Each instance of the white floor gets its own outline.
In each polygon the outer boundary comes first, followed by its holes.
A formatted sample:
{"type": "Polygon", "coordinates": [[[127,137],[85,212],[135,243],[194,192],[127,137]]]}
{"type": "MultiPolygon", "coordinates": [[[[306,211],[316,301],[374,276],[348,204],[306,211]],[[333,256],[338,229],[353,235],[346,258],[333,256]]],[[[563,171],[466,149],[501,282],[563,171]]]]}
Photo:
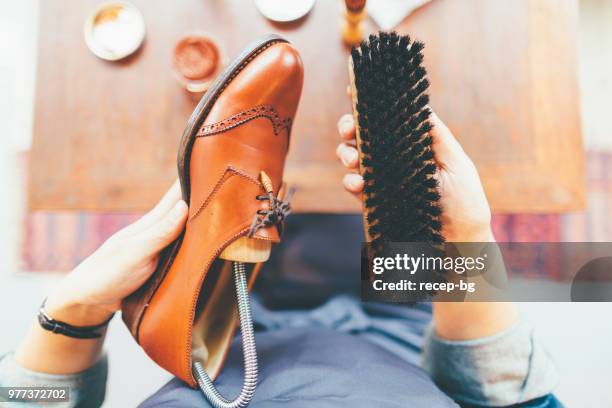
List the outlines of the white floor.
{"type": "MultiPolygon", "coordinates": [[[[32,103],[36,54],[37,18],[37,4],[35,0],[14,1],[0,0],[0,93],[0,122],[3,130],[0,139],[0,315],[0,354],[13,348],[23,335],[46,289],[58,276],[51,274],[18,274],[18,252],[24,203],[24,172],[19,167],[18,152],[30,146],[32,103]]],[[[612,304],[539,304],[519,304],[523,317],[534,324],[558,365],[561,375],[561,381],[557,394],[568,407],[597,408],[612,406],[612,304]]],[[[612,47],[612,2],[601,0],[582,0],[581,5],[581,81],[584,119],[585,144],[591,148],[610,149],[612,125],[607,117],[608,101],[612,86],[609,73],[612,65],[609,51],[612,47]]],[[[107,345],[111,368],[105,407],[129,407],[134,406],[168,380],[169,375],[152,363],[139,349],[119,319],[115,319],[111,324],[107,345]]]]}
{"type": "Polygon", "coordinates": [[[568,408],[602,408],[612,406],[612,321],[612,303],[520,303],[521,316],[535,327],[542,341],[552,356],[559,370],[561,380],[556,393],[560,400],[566,404],[568,408]]]}

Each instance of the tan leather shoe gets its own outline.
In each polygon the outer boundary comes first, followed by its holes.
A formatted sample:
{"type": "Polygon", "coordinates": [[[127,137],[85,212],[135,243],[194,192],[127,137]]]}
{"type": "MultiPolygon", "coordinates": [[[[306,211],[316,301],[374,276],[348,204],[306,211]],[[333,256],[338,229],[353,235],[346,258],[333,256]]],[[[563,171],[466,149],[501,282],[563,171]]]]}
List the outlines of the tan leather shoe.
{"type": "Polygon", "coordinates": [[[124,302],[123,318],[133,335],[149,356],[161,366],[194,388],[197,384],[192,371],[195,360],[201,362],[211,378],[215,378],[222,366],[236,327],[236,303],[231,264],[238,260],[247,269],[249,284],[253,283],[262,261],[267,259],[270,244],[279,242],[279,224],[289,210],[279,193],[283,188],[283,168],[289,144],[290,130],[302,89],[303,67],[298,52],[282,38],[270,35],[249,46],[215,82],[199,103],[189,121],[181,141],[178,158],[179,175],[184,198],[189,205],[189,216],[184,233],[178,241],[163,252],[158,269],[148,282],[124,302]]]}

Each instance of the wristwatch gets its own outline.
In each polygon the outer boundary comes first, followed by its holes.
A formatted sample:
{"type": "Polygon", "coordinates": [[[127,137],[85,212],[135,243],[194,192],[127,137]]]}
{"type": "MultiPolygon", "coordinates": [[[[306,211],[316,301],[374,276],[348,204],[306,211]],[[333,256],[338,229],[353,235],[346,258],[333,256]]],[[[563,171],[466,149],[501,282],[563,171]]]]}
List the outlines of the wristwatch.
{"type": "Polygon", "coordinates": [[[43,329],[72,338],[83,339],[89,339],[98,338],[102,336],[104,330],[114,315],[114,314],[104,322],[101,324],[93,326],[74,326],[54,319],[46,313],[45,309],[46,299],[41,304],[37,317],[40,325],[43,329]]]}

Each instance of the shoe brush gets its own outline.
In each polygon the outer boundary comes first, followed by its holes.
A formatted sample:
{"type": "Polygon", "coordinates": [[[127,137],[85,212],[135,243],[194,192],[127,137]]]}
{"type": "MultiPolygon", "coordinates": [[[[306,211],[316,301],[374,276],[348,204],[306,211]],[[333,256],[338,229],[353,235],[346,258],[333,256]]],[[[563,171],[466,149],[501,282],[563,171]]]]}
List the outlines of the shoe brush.
{"type": "Polygon", "coordinates": [[[383,32],[371,36],[357,47],[353,47],[349,61],[349,71],[360,171],[364,179],[363,210],[366,241],[372,243],[373,249],[384,242],[420,242],[437,245],[444,241],[441,231],[441,211],[437,180],[433,177],[436,171],[432,145],[429,98],[426,92],[429,84],[423,64],[423,43],[413,41],[407,36],[383,32]]]}

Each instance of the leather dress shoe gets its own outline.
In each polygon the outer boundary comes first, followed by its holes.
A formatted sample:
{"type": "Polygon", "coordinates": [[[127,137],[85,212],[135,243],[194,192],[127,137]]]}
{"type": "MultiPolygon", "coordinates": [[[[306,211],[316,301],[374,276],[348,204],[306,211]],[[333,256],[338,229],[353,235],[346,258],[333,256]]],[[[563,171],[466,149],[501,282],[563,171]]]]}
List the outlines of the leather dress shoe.
{"type": "Polygon", "coordinates": [[[234,255],[223,256],[239,242],[254,250],[263,249],[263,257],[248,264],[248,285],[251,286],[265,257],[266,245],[279,242],[281,224],[289,209],[283,198],[283,169],[289,144],[291,127],[301,93],[303,78],[303,67],[298,52],[286,40],[270,34],[248,47],[221,75],[202,98],[189,120],[179,146],[178,167],[183,196],[189,207],[189,215],[184,232],[178,240],[163,251],[157,270],[145,285],[123,302],[123,318],[135,339],[155,362],[194,388],[197,384],[193,371],[194,358],[202,363],[209,377],[214,379],[221,369],[237,326],[236,303],[231,264],[234,255]]]}

